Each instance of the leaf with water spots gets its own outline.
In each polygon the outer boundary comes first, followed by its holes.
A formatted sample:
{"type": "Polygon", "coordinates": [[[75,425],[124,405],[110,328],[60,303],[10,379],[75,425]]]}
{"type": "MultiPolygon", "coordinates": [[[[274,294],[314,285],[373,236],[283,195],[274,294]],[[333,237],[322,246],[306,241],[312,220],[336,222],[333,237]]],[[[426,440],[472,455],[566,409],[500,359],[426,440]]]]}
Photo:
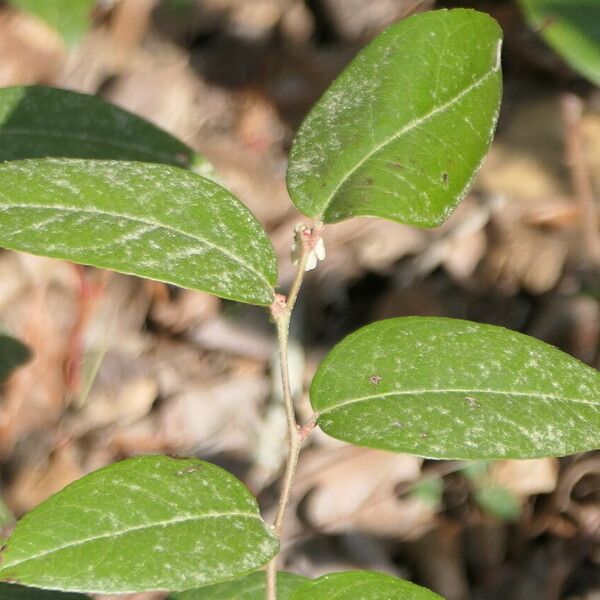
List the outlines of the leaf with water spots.
{"type": "Polygon", "coordinates": [[[207,161],[174,137],[145,120],[93,96],[55,88],[31,86],[0,88],[0,161],[50,157],[107,159],[163,163],[208,170],[207,161]]]}
{"type": "Polygon", "coordinates": [[[266,564],[278,550],[277,538],[261,519],[256,501],[243,484],[223,469],[196,459],[177,460],[163,456],[147,456],[126,460],[94,472],[70,485],[37,507],[20,521],[0,557],[0,579],[49,589],[95,593],[129,593],[153,590],[184,590],[241,576],[266,564]]]}
{"type": "Polygon", "coordinates": [[[77,594],[68,593],[31,588],[12,584],[6,584],[0,583],[0,600],[91,600],[88,596],[77,594]]]}
{"type": "Polygon", "coordinates": [[[574,69],[594,83],[600,86],[600,2],[596,0],[520,0],[521,6],[532,28],[539,32],[546,42],[560,54],[574,69]]]}
{"type": "Polygon", "coordinates": [[[440,596],[424,588],[392,576],[380,573],[367,571],[353,571],[347,572],[335,573],[323,576],[302,586],[292,595],[291,600],[389,600],[394,597],[403,600],[443,600],[440,596]]]}
{"type": "MultiPolygon", "coordinates": [[[[266,572],[255,572],[243,578],[210,586],[173,594],[169,598],[169,600],[264,600],[266,591],[266,572]]],[[[280,572],[277,576],[277,600],[289,600],[294,591],[310,580],[302,576],[290,573],[280,572]]]]}
{"type": "Polygon", "coordinates": [[[72,45],[80,41],[91,24],[91,12],[97,0],[9,0],[9,2],[18,8],[34,15],[58,31],[68,45],[72,45]]]}
{"type": "Polygon", "coordinates": [[[312,406],[318,414],[318,425],[332,437],[360,445],[442,459],[466,459],[519,458],[562,455],[600,448],[600,373],[553,347],[528,336],[498,327],[454,319],[411,317],[385,320],[367,326],[350,335],[332,350],[317,371],[310,392],[312,406]]]}
{"type": "Polygon", "coordinates": [[[277,273],[277,264],[273,248],[263,229],[249,211],[232,195],[217,184],[188,171],[171,166],[146,163],[65,159],[34,159],[0,164],[0,246],[63,259],[167,282],[188,288],[206,291],[225,298],[262,305],[272,303],[277,273]]]}
{"type": "Polygon", "coordinates": [[[22,365],[30,359],[31,353],[28,347],[18,340],[8,335],[0,334],[0,383],[4,381],[12,372],[15,369],[22,365]]]}
{"type": "Polygon", "coordinates": [[[302,125],[292,147],[288,172],[288,187],[294,203],[304,213],[329,223],[360,215],[381,217],[418,226],[436,226],[444,221],[464,196],[490,145],[497,118],[501,94],[500,52],[501,31],[497,23],[486,14],[472,10],[457,9],[427,12],[402,20],[381,34],[358,55],[321,98],[302,125]]]}

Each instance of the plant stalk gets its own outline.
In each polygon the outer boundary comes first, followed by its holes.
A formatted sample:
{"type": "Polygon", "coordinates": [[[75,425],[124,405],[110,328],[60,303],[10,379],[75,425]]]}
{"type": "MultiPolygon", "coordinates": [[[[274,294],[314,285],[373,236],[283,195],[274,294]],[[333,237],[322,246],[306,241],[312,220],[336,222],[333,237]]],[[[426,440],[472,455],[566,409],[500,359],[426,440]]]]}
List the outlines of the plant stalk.
{"type": "MultiPolygon", "coordinates": [[[[287,423],[287,434],[288,450],[282,486],[275,519],[272,527],[277,536],[281,540],[286,510],[288,506],[302,442],[299,425],[296,419],[290,382],[288,353],[290,320],[304,277],[309,256],[322,230],[316,228],[312,230],[305,228],[297,233],[302,251],[298,263],[298,269],[287,299],[279,295],[271,306],[271,312],[277,328],[278,348],[283,396],[287,423]]],[[[266,572],[266,600],[277,600],[276,578],[279,554],[268,564],[266,572]]]]}

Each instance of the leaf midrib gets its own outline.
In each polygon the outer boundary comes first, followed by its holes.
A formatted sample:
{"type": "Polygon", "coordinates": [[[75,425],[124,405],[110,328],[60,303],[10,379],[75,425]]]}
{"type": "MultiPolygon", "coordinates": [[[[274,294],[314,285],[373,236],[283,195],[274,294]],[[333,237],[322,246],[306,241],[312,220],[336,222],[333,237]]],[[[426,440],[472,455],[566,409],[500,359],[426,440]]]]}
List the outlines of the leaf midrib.
{"type": "MultiPolygon", "coordinates": [[[[93,209],[89,207],[72,207],[64,205],[14,204],[0,205],[0,212],[23,209],[28,210],[44,210],[60,212],[83,213],[91,216],[98,215],[105,217],[112,217],[118,219],[124,219],[142,225],[152,226],[161,229],[175,233],[206,245],[217,250],[238,264],[256,274],[262,281],[266,283],[269,290],[273,289],[272,285],[263,274],[256,270],[253,266],[246,263],[234,254],[215,243],[203,238],[162,223],[141,218],[137,216],[105,210],[93,209]]],[[[6,196],[0,193],[4,198],[6,196]]]]}
{"type": "Polygon", "coordinates": [[[579,398],[570,398],[560,395],[535,392],[509,391],[486,388],[456,388],[436,389],[432,388],[430,389],[398,390],[374,394],[346,400],[335,405],[318,411],[318,417],[348,405],[379,398],[383,398],[393,396],[409,396],[444,394],[451,393],[474,394],[495,394],[503,396],[509,396],[534,398],[544,401],[563,401],[598,407],[600,403],[579,398]]]}
{"type": "Polygon", "coordinates": [[[348,180],[364,163],[381,150],[394,141],[440,113],[448,109],[458,102],[472,91],[478,88],[482,85],[492,76],[500,70],[500,52],[498,47],[497,58],[496,62],[492,68],[449,100],[445,102],[423,115],[412,120],[399,130],[369,151],[365,156],[346,172],[325,201],[319,215],[322,218],[330,206],[339,190],[348,180]]]}
{"type": "MultiPolygon", "coordinates": [[[[50,137],[57,139],[62,139],[88,142],[102,146],[125,150],[132,150],[149,157],[166,161],[176,166],[181,164],[176,161],[176,157],[168,154],[164,154],[153,150],[149,150],[143,147],[138,145],[103,139],[85,135],[65,132],[57,132],[46,130],[40,130],[17,128],[8,128],[0,126],[0,135],[6,134],[11,135],[34,135],[50,137]]],[[[190,150],[182,144],[181,152],[190,152],[190,150]]],[[[165,135],[163,131],[159,135],[165,135]]]]}
{"type": "Polygon", "coordinates": [[[10,563],[5,563],[0,570],[1,573],[24,563],[34,561],[51,554],[99,540],[104,539],[122,536],[132,532],[141,531],[145,529],[162,528],[172,525],[212,518],[243,517],[262,521],[261,517],[255,514],[238,511],[205,513],[200,515],[193,515],[182,518],[178,518],[154,522],[150,524],[139,525],[116,531],[112,531],[81,539],[71,543],[64,544],[26,558],[10,563]]]}

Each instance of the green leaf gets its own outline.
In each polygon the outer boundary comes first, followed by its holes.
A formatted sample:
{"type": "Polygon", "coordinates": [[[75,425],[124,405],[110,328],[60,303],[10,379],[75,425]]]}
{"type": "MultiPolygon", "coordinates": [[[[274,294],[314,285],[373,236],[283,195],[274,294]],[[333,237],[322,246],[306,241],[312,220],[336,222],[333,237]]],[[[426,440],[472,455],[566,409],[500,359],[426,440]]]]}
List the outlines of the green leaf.
{"type": "MultiPolygon", "coordinates": [[[[265,600],[266,572],[255,572],[241,579],[178,593],[172,594],[168,600],[265,600]]],[[[277,576],[277,600],[289,600],[293,592],[302,585],[310,580],[305,577],[290,573],[280,572],[277,576]]]]}
{"type": "Polygon", "coordinates": [[[97,0],[9,0],[10,3],[20,9],[33,14],[58,31],[68,45],[72,45],[78,42],[83,36],[89,27],[90,23],[91,12],[97,0]]]}
{"type": "Polygon", "coordinates": [[[358,330],[335,347],[318,369],[311,387],[311,401],[323,430],[333,437],[360,445],[436,458],[463,459],[523,458],[574,453],[600,447],[600,373],[541,341],[506,329],[454,319],[411,317],[381,321],[358,330]]]}
{"type": "Polygon", "coordinates": [[[464,196],[490,145],[498,113],[501,94],[500,52],[502,31],[492,17],[472,10],[457,9],[428,12],[408,18],[390,27],[362,51],[330,87],[302,124],[292,148],[288,173],[288,187],[293,201],[301,211],[329,223],[360,215],[381,217],[409,224],[428,227],[439,225],[446,219],[464,196]]]}
{"type": "Polygon", "coordinates": [[[0,334],[0,383],[4,381],[15,369],[29,360],[31,356],[30,349],[17,339],[6,335],[0,334]]]}
{"type": "Polygon", "coordinates": [[[41,159],[0,163],[0,246],[64,259],[159,280],[244,302],[266,305],[272,303],[277,271],[276,258],[271,244],[258,222],[236,198],[217,184],[185,170],[165,165],[111,161],[95,161],[64,159],[41,159]]]}
{"type": "Polygon", "coordinates": [[[241,576],[266,564],[279,550],[276,537],[261,519],[255,499],[241,482],[221,468],[196,459],[177,460],[162,456],[147,456],[130,459],[99,470],[75,482],[37,507],[19,522],[1,557],[0,579],[57,590],[103,593],[127,593],[151,590],[184,590],[241,576]]]}
{"type": "Polygon", "coordinates": [[[504,521],[514,521],[518,520],[521,514],[521,506],[518,498],[507,489],[503,487],[494,485],[487,485],[474,491],[474,498],[480,508],[489,514],[498,518],[504,521]]]}
{"type": "Polygon", "coordinates": [[[17,585],[7,584],[0,583],[0,600],[90,600],[89,597],[79,594],[75,594],[29,588],[17,585]]]}
{"type": "Polygon", "coordinates": [[[542,35],[546,42],[558,52],[576,71],[596,84],[600,86],[600,2],[596,0],[520,0],[522,8],[531,26],[542,35]]]}
{"type": "Polygon", "coordinates": [[[398,579],[392,576],[374,572],[364,571],[353,571],[340,573],[328,574],[302,586],[292,595],[291,600],[387,600],[393,598],[404,600],[443,600],[440,596],[426,589],[409,582],[398,579]]]}
{"type": "Polygon", "coordinates": [[[108,159],[164,163],[180,166],[200,166],[207,162],[179,140],[145,120],[93,96],[60,89],[34,86],[0,88],[0,161],[30,158],[60,157],[108,159]]]}

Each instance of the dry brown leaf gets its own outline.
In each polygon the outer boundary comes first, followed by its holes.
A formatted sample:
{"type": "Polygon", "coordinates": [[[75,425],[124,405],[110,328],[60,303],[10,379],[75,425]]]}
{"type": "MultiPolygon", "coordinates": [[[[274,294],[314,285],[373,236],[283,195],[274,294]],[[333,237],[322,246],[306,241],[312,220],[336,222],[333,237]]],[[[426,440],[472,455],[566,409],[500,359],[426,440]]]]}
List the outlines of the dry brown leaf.
{"type": "MultiPolygon", "coordinates": [[[[189,67],[187,58],[176,54],[168,61],[163,58],[165,65],[151,59],[151,55],[144,55],[136,69],[129,69],[114,80],[105,95],[107,100],[148,120],[182,140],[189,143],[197,133],[204,117],[199,111],[198,96],[203,88],[189,67]]],[[[170,52],[170,46],[166,53],[170,52]]]]}
{"type": "Polygon", "coordinates": [[[171,398],[165,404],[160,412],[160,422],[162,435],[172,447],[184,453],[200,449],[204,452],[233,451],[248,454],[253,450],[256,431],[259,419],[259,409],[269,391],[268,383],[264,377],[254,376],[236,376],[213,385],[191,387],[171,398]]]}
{"type": "Polygon", "coordinates": [[[78,451],[73,444],[67,442],[59,446],[48,459],[46,463],[38,464],[25,464],[19,471],[17,476],[10,484],[6,490],[6,500],[12,511],[18,515],[24,514],[70,483],[84,475],[81,466],[78,451]]]}
{"type": "Polygon", "coordinates": [[[517,200],[519,205],[529,206],[533,204],[568,195],[571,188],[570,180],[564,159],[563,131],[558,94],[534,94],[527,97],[526,101],[515,104],[497,134],[492,148],[478,176],[478,183],[489,195],[505,197],[510,201],[517,200]]]}
{"type": "Polygon", "coordinates": [[[386,27],[415,10],[430,8],[432,3],[428,0],[323,0],[324,10],[330,21],[336,29],[336,33],[347,40],[366,40],[374,36],[386,27]]]}
{"type": "Polygon", "coordinates": [[[288,40],[295,44],[306,44],[314,34],[316,25],[314,16],[305,3],[301,0],[295,0],[288,3],[288,7],[283,14],[279,25],[283,36],[288,40]]]}
{"type": "Polygon", "coordinates": [[[9,454],[17,440],[39,429],[55,426],[65,407],[66,386],[64,368],[70,352],[70,332],[74,324],[74,307],[77,300],[78,288],[76,272],[71,264],[19,253],[22,283],[19,303],[11,303],[1,317],[11,324],[10,331],[28,345],[34,354],[32,360],[12,375],[4,387],[0,409],[0,455],[9,454]]]}
{"type": "Polygon", "coordinates": [[[540,459],[518,460],[506,460],[495,462],[490,469],[489,474],[492,482],[507,489],[520,498],[524,498],[537,494],[545,494],[553,492],[556,487],[558,478],[559,462],[556,458],[542,458],[540,459]]]}
{"type": "Polygon", "coordinates": [[[77,413],[70,428],[72,435],[78,437],[88,432],[103,428],[109,425],[128,425],[144,417],[150,410],[158,394],[158,386],[154,377],[148,376],[142,376],[123,382],[115,381],[113,389],[95,389],[86,401],[83,409],[77,413]]]}
{"type": "Polygon", "coordinates": [[[433,521],[435,510],[416,498],[399,499],[394,490],[399,483],[413,481],[419,478],[422,459],[411,456],[394,454],[377,450],[345,446],[339,449],[327,452],[324,448],[304,454],[299,466],[294,494],[298,501],[308,493],[307,499],[303,504],[303,512],[311,525],[321,530],[332,532],[346,531],[353,528],[379,535],[406,539],[420,534],[433,521]]]}
{"type": "Polygon", "coordinates": [[[440,594],[447,600],[466,600],[470,597],[468,580],[464,563],[462,544],[462,529],[458,523],[442,520],[436,528],[429,531],[419,539],[411,544],[411,554],[416,565],[419,578],[425,586],[440,594]]]}
{"type": "Polygon", "coordinates": [[[494,223],[497,227],[497,235],[485,262],[485,278],[495,282],[507,292],[514,292],[521,286],[533,294],[540,294],[546,292],[554,287],[562,275],[569,250],[568,237],[557,232],[551,235],[539,229],[521,224],[515,216],[498,217],[499,210],[511,213],[511,211],[497,206],[494,212],[494,223]]]}
{"type": "Polygon", "coordinates": [[[252,328],[239,321],[235,322],[221,316],[206,322],[189,331],[186,337],[201,348],[246,356],[254,358],[265,363],[269,361],[273,353],[275,340],[273,335],[269,335],[256,328],[252,328]]]}
{"type": "Polygon", "coordinates": [[[22,85],[46,83],[52,82],[61,68],[65,53],[65,47],[58,33],[42,21],[24,12],[17,11],[7,7],[0,7],[0,87],[16,85],[22,85]]]}
{"type": "Polygon", "coordinates": [[[216,317],[220,308],[220,300],[211,294],[189,290],[179,290],[173,299],[167,298],[155,300],[150,313],[151,319],[161,327],[175,333],[182,333],[204,322],[210,321],[216,317]]]}

